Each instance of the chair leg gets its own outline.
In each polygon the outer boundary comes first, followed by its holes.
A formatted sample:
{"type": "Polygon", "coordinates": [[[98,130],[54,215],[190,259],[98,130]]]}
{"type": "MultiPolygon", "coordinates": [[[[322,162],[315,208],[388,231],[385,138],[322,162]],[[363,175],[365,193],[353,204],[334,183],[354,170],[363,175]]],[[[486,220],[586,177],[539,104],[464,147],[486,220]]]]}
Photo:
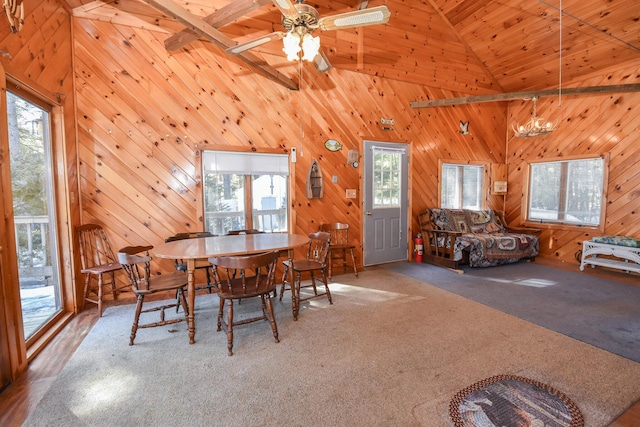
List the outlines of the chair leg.
{"type": "Polygon", "coordinates": [[[205,271],[206,272],[207,286],[210,294],[212,293],[213,285],[212,281],[211,280],[209,268],[206,268],[205,271]]]}
{"type": "Polygon", "coordinates": [[[228,351],[228,355],[231,356],[233,355],[232,349],[233,347],[233,312],[234,308],[232,299],[228,299],[226,305],[228,306],[227,321],[227,331],[228,351]]]}
{"type": "Polygon", "coordinates": [[[315,280],[314,272],[312,271],[310,271],[310,276],[313,290],[315,295],[317,296],[318,294],[316,285],[315,280]]]}
{"type": "Polygon", "coordinates": [[[279,341],[277,326],[274,313],[273,308],[272,302],[270,297],[270,293],[267,293],[263,298],[263,300],[266,299],[266,302],[268,313],[273,335],[276,343],[280,342],[279,341]]]}
{"type": "Polygon", "coordinates": [[[355,259],[353,247],[352,249],[351,247],[350,251],[351,253],[352,265],[355,276],[358,277],[358,273],[357,271],[355,259]]]}
{"type": "Polygon", "coordinates": [[[98,274],[98,298],[97,296],[98,314],[100,318],[102,316],[103,308],[103,281],[102,274],[98,274]]]}
{"type": "Polygon", "coordinates": [[[176,291],[176,312],[177,314],[184,298],[184,291],[179,289],[177,290],[176,291]]]}
{"type": "Polygon", "coordinates": [[[138,295],[137,300],[136,309],[134,317],[134,321],[133,321],[129,345],[131,346],[134,345],[134,341],[136,336],[136,334],[138,327],[139,319],[142,309],[144,297],[144,295],[138,295]]]}
{"type": "Polygon", "coordinates": [[[293,305],[293,310],[294,320],[297,320],[297,315],[299,314],[300,304],[301,279],[301,274],[299,271],[296,273],[295,288],[295,293],[293,288],[293,284],[291,285],[292,291],[295,295],[295,301],[293,305]]]}
{"type": "Polygon", "coordinates": [[[326,293],[330,304],[332,304],[332,298],[329,290],[327,278],[325,270],[323,268],[322,272],[322,276],[325,287],[326,293]]]}
{"type": "Polygon", "coordinates": [[[90,286],[91,274],[89,273],[85,273],[85,282],[83,294],[84,300],[86,301],[88,300],[89,286],[90,286]]]}
{"type": "MultiPolygon", "coordinates": [[[[289,273],[289,267],[286,265],[284,265],[284,270],[282,278],[282,283],[280,291],[279,300],[280,301],[282,301],[282,299],[285,289],[287,281],[287,277],[289,273]]],[[[293,284],[290,284],[290,288],[291,286],[293,284]]]]}
{"type": "Polygon", "coordinates": [[[111,283],[112,295],[115,301],[117,299],[118,293],[116,287],[115,276],[115,272],[111,271],[113,272],[108,273],[110,274],[111,283]]]}
{"type": "Polygon", "coordinates": [[[224,304],[225,300],[221,298],[219,300],[219,308],[217,322],[217,331],[221,331],[222,319],[223,318],[224,304]]]}
{"type": "Polygon", "coordinates": [[[182,304],[183,311],[185,315],[185,319],[189,320],[188,319],[189,309],[186,298],[184,294],[185,292],[184,288],[178,290],[179,294],[179,302],[181,306],[182,304]]]}

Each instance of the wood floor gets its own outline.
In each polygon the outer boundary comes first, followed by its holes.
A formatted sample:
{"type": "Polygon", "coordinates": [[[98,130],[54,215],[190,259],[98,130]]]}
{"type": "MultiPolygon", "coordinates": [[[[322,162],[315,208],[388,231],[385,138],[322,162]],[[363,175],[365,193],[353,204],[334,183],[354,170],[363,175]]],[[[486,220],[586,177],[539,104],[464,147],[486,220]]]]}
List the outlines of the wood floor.
{"type": "MultiPolygon", "coordinates": [[[[31,363],[27,371],[23,375],[0,394],[0,426],[12,427],[21,426],[28,416],[54,381],[76,349],[98,320],[96,307],[90,303],[87,309],[74,318],[49,344],[31,363]]],[[[608,427],[633,427],[640,426],[640,401],[638,401],[608,427]]],[[[619,272],[610,272],[603,269],[595,269],[586,273],[613,280],[634,284],[640,286],[640,276],[627,274],[619,272]]],[[[575,265],[567,266],[557,264],[537,258],[536,263],[575,270],[575,265]]],[[[126,298],[119,298],[117,303],[121,304],[134,301],[126,298]]],[[[115,302],[110,301],[111,305],[115,302]]]]}

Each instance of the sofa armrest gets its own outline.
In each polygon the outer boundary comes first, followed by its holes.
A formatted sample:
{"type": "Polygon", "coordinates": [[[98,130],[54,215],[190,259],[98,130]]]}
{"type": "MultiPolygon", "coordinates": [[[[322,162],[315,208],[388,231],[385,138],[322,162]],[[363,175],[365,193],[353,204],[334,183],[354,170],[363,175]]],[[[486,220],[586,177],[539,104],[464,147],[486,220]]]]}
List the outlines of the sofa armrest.
{"type": "Polygon", "coordinates": [[[453,260],[454,258],[454,249],[457,236],[461,236],[463,232],[440,230],[429,228],[422,228],[421,230],[423,235],[424,247],[424,252],[426,255],[445,258],[453,260]]]}
{"type": "Polygon", "coordinates": [[[526,234],[533,234],[538,235],[541,233],[541,229],[532,228],[519,226],[508,226],[506,220],[504,211],[497,210],[493,212],[495,213],[496,217],[507,233],[526,234]]]}

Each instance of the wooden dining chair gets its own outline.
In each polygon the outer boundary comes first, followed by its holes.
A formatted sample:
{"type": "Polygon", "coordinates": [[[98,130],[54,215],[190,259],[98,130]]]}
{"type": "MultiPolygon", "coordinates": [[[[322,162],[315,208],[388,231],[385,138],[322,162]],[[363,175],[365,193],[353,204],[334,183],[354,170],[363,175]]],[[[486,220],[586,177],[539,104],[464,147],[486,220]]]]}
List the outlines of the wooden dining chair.
{"type": "MultiPolygon", "coordinates": [[[[210,272],[212,265],[206,260],[195,260],[195,270],[205,271],[206,283],[196,287],[195,290],[208,289],[209,293],[215,290],[215,285],[212,279],[210,272]]],[[[215,235],[209,232],[181,232],[167,238],[164,240],[167,242],[206,237],[215,237],[215,235]]],[[[174,263],[176,270],[183,272],[187,272],[187,262],[182,259],[175,259],[174,263]]],[[[180,294],[178,294],[176,298],[180,299],[180,294]]],[[[181,306],[178,303],[176,310],[181,306]]]]}
{"type": "Polygon", "coordinates": [[[238,230],[231,230],[227,232],[227,235],[237,235],[256,234],[261,234],[265,232],[255,229],[240,229],[238,230]]]}
{"type": "Polygon", "coordinates": [[[308,234],[309,240],[305,259],[292,259],[283,261],[284,269],[279,299],[281,301],[284,293],[288,286],[294,292],[295,298],[295,302],[292,307],[294,320],[297,320],[300,304],[300,302],[321,296],[326,295],[331,305],[332,303],[331,294],[328,285],[326,270],[327,258],[331,241],[331,235],[325,231],[308,234]],[[315,273],[319,273],[325,288],[324,292],[318,293],[315,273]],[[303,273],[309,273],[310,277],[310,284],[303,286],[301,284],[301,277],[303,273]],[[313,294],[302,297],[300,291],[305,288],[313,288],[313,294]],[[291,269],[294,273],[294,284],[289,284],[288,280],[291,269]]]}
{"type": "Polygon", "coordinates": [[[81,273],[85,275],[85,280],[83,294],[84,300],[92,303],[97,304],[98,314],[101,318],[103,311],[103,303],[104,287],[109,285],[114,299],[117,299],[118,293],[121,289],[117,289],[115,278],[115,272],[120,271],[121,267],[111,248],[108,238],[102,226],[95,224],[87,224],[76,227],[81,261],[81,273]],[[91,285],[95,281],[95,286],[91,285]]]}
{"type": "Polygon", "coordinates": [[[151,256],[147,253],[154,246],[129,246],[119,250],[118,259],[129,280],[133,292],[137,298],[136,308],[132,326],[129,345],[133,346],[138,328],[145,328],[168,325],[187,320],[188,308],[184,294],[187,281],[186,275],[180,272],[157,275],[152,275],[150,269],[151,256]],[[181,295],[177,302],[152,307],[147,309],[143,308],[145,297],[154,293],[178,291],[181,295]],[[179,304],[183,307],[184,317],[166,319],[164,310],[175,307],[179,304]],[[160,311],[160,321],[140,324],[140,314],[160,311]]]}
{"type": "Polygon", "coordinates": [[[328,277],[331,278],[333,273],[333,265],[334,261],[340,261],[343,268],[343,273],[346,273],[348,265],[347,260],[347,251],[349,251],[351,260],[351,267],[356,277],[358,277],[358,274],[354,255],[355,245],[349,243],[349,224],[338,223],[325,223],[320,226],[320,231],[328,232],[331,236],[331,243],[329,248],[328,263],[328,277]]]}
{"type": "Polygon", "coordinates": [[[233,355],[233,327],[262,320],[269,321],[275,341],[279,343],[278,331],[270,294],[275,288],[275,276],[279,251],[274,251],[262,254],[243,256],[234,256],[210,258],[209,260],[213,266],[213,272],[220,301],[217,322],[217,330],[221,331],[224,326],[227,334],[228,356],[233,355]],[[234,300],[247,299],[260,296],[262,315],[234,321],[234,300]],[[227,308],[227,316],[226,323],[223,321],[225,304],[227,308]]]}

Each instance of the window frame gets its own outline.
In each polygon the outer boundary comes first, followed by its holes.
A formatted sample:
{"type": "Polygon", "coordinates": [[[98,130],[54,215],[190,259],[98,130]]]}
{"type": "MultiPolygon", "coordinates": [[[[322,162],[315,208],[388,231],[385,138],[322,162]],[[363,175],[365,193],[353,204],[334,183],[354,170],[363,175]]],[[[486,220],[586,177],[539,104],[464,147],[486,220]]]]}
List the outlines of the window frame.
{"type": "MultiPolygon", "coordinates": [[[[0,65],[0,78],[2,89],[1,102],[5,105],[7,101],[5,93],[9,90],[32,103],[48,111],[51,155],[52,179],[50,184],[56,194],[54,198],[55,219],[57,230],[56,248],[58,252],[57,265],[60,273],[59,278],[61,309],[27,340],[23,333],[23,324],[19,290],[13,288],[18,279],[18,264],[15,249],[15,228],[3,229],[2,244],[5,248],[2,261],[0,286],[2,287],[0,301],[3,306],[0,311],[4,310],[7,322],[12,327],[7,329],[7,342],[10,359],[7,368],[13,378],[25,370],[27,365],[64,326],[79,308],[82,294],[78,292],[74,282],[76,262],[71,226],[72,222],[70,211],[73,201],[69,195],[69,179],[66,168],[59,167],[66,164],[65,123],[65,109],[60,94],[48,93],[44,88],[36,88],[20,79],[6,73],[4,68],[0,65]]],[[[2,177],[0,181],[5,195],[11,194],[10,186],[11,180],[9,162],[5,162],[1,170],[2,177]]],[[[8,134],[0,137],[1,145],[8,150],[8,134]]],[[[11,204],[6,197],[2,205],[6,211],[11,204]]],[[[6,109],[0,116],[3,120],[7,120],[6,109]]]]}
{"type": "Polygon", "coordinates": [[[552,158],[536,159],[527,161],[526,175],[524,177],[522,201],[522,209],[523,225],[531,227],[539,228],[543,226],[550,229],[581,230],[587,229],[604,232],[606,220],[607,192],[609,175],[610,153],[604,153],[602,154],[594,154],[576,155],[552,158]],[[571,222],[564,222],[560,220],[542,220],[529,218],[529,211],[531,191],[531,181],[532,165],[542,163],[567,162],[601,159],[603,159],[602,196],[600,211],[600,221],[598,225],[586,224],[578,224],[571,222]]]}
{"type": "MultiPolygon", "coordinates": [[[[225,174],[232,174],[240,176],[243,181],[243,190],[244,216],[245,228],[259,228],[254,222],[254,216],[257,211],[253,205],[253,194],[252,177],[258,175],[283,175],[286,180],[285,186],[287,193],[287,201],[284,206],[286,209],[286,231],[272,231],[287,233],[291,232],[292,228],[293,220],[292,216],[294,212],[291,207],[293,198],[292,186],[294,171],[296,169],[291,166],[291,159],[289,155],[278,151],[264,151],[258,152],[251,150],[239,150],[235,146],[232,150],[227,147],[221,148],[216,148],[212,147],[200,152],[198,157],[199,163],[197,166],[202,175],[199,177],[200,185],[200,190],[196,193],[199,200],[198,206],[203,230],[210,231],[206,229],[207,225],[205,206],[205,176],[208,171],[205,171],[205,158],[208,153],[219,154],[223,156],[268,156],[268,155],[282,157],[278,160],[280,171],[282,168],[286,157],[286,173],[269,173],[269,171],[252,171],[249,173],[238,173],[241,171],[224,170],[218,172],[225,174]]],[[[266,232],[273,232],[270,230],[263,230],[266,232]]]]}
{"type": "MultiPolygon", "coordinates": [[[[440,159],[438,167],[438,203],[440,207],[442,207],[443,199],[443,193],[442,189],[443,181],[443,167],[448,166],[457,166],[461,167],[470,166],[478,167],[482,168],[482,175],[481,173],[482,181],[479,197],[480,205],[479,209],[483,210],[487,208],[487,200],[484,194],[487,194],[489,187],[489,183],[488,174],[490,170],[490,166],[489,163],[482,161],[456,160],[451,159],[445,160],[440,159]]],[[[462,207],[457,209],[467,209],[462,207]]]]}

